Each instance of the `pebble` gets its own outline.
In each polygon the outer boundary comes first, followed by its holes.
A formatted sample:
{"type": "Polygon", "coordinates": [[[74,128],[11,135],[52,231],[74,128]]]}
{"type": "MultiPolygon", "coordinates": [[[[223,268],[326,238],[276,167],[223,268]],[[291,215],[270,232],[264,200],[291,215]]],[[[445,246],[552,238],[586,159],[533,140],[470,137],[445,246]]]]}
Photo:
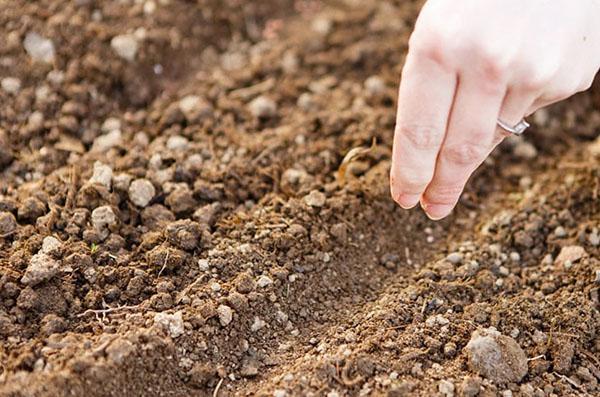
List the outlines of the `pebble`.
{"type": "Polygon", "coordinates": [[[210,115],[213,111],[212,106],[205,100],[199,96],[195,95],[188,95],[179,100],[179,108],[188,122],[194,122],[199,120],[210,115]]]}
{"type": "Polygon", "coordinates": [[[586,253],[584,248],[580,246],[566,246],[561,249],[559,254],[554,261],[554,264],[559,266],[564,265],[568,263],[572,264],[579,260],[588,254],[586,253]]]}
{"type": "Polygon", "coordinates": [[[34,286],[53,277],[58,273],[60,264],[56,260],[46,253],[40,252],[31,257],[29,264],[21,280],[24,285],[34,286]]]}
{"type": "Polygon", "coordinates": [[[454,253],[450,253],[446,258],[446,260],[453,264],[459,264],[462,262],[463,258],[463,257],[462,253],[456,252],[452,252],[454,253]]]}
{"type": "Polygon", "coordinates": [[[429,317],[426,321],[426,325],[431,327],[436,325],[443,326],[444,326],[450,323],[450,321],[446,318],[439,314],[429,317]]]}
{"type": "Polygon", "coordinates": [[[265,96],[259,96],[250,102],[248,106],[250,111],[252,115],[258,118],[270,118],[275,116],[277,112],[277,104],[271,99],[265,96]]]}
{"type": "Polygon", "coordinates": [[[554,231],[554,235],[559,238],[563,238],[567,236],[567,233],[563,226],[557,226],[554,231]]]}
{"type": "Polygon", "coordinates": [[[88,183],[94,184],[98,184],[103,186],[110,190],[111,188],[113,172],[111,168],[99,161],[95,161],[93,168],[93,174],[88,183]]]}
{"type": "Polygon", "coordinates": [[[172,150],[184,150],[188,148],[189,144],[189,143],[188,139],[184,137],[179,135],[175,135],[168,138],[166,145],[167,149],[172,150]]]}
{"type": "Polygon", "coordinates": [[[210,268],[209,263],[207,259],[199,259],[198,262],[199,270],[202,271],[208,271],[210,268]]]}
{"type": "Polygon", "coordinates": [[[515,251],[512,251],[509,255],[509,257],[511,261],[516,263],[520,262],[521,258],[519,253],[515,251]]]}
{"type": "Polygon", "coordinates": [[[121,128],[121,122],[119,118],[114,117],[113,117],[106,118],[101,127],[101,131],[105,133],[107,133],[116,130],[120,130],[121,128]]]}
{"type": "Polygon", "coordinates": [[[448,397],[452,397],[454,396],[455,388],[454,384],[450,381],[446,380],[441,380],[438,386],[438,389],[440,393],[444,396],[448,397]]]}
{"type": "Polygon", "coordinates": [[[515,340],[507,336],[502,335],[494,328],[476,330],[465,348],[467,352],[469,366],[471,370],[478,373],[494,382],[501,384],[513,382],[519,382],[528,372],[527,356],[515,340]]]}
{"type": "Polygon", "coordinates": [[[233,318],[233,311],[229,306],[223,305],[221,305],[217,307],[217,312],[220,323],[224,327],[229,325],[232,322],[233,318]]]}
{"type": "Polygon", "coordinates": [[[123,141],[121,131],[117,129],[111,131],[106,134],[100,136],[95,139],[91,149],[92,152],[104,152],[114,147],[122,145],[123,141]]]}
{"type": "Polygon", "coordinates": [[[474,397],[478,395],[481,389],[481,380],[476,377],[466,376],[461,385],[462,395],[465,397],[474,397]]]}
{"type": "Polygon", "coordinates": [[[17,229],[18,225],[15,216],[11,212],[3,211],[0,214],[0,236],[7,236],[13,233],[17,229]]]}
{"type": "Polygon", "coordinates": [[[595,277],[594,281],[596,284],[600,284],[600,269],[596,269],[595,272],[595,277]]]}
{"type": "Polygon", "coordinates": [[[147,206],[155,196],[156,192],[154,185],[150,181],[146,179],[136,179],[130,184],[128,191],[129,199],[137,206],[143,208],[147,206]]]}
{"type": "Polygon", "coordinates": [[[254,332],[255,332],[265,327],[266,326],[266,322],[258,317],[259,316],[256,316],[252,325],[251,326],[251,331],[254,332]]]}
{"type": "Polygon", "coordinates": [[[333,25],[332,21],[328,18],[324,17],[320,17],[313,20],[312,27],[313,31],[322,35],[327,35],[332,29],[333,25]]]}
{"type": "Polygon", "coordinates": [[[109,227],[116,225],[117,221],[117,217],[111,207],[107,205],[98,207],[92,211],[91,217],[93,228],[100,232],[104,232],[109,227]]]}
{"type": "Polygon", "coordinates": [[[386,87],[385,81],[381,77],[377,76],[371,76],[365,80],[364,85],[366,91],[368,95],[373,96],[379,96],[385,93],[386,87]]]}
{"type": "Polygon", "coordinates": [[[312,190],[310,193],[305,196],[304,197],[304,202],[308,205],[312,207],[321,207],[325,206],[326,198],[325,194],[317,190],[312,190]]]}
{"type": "Polygon", "coordinates": [[[167,331],[172,338],[176,338],[183,335],[185,329],[182,315],[182,311],[178,311],[177,313],[171,314],[163,312],[155,314],[154,319],[154,323],[164,330],[167,331]]]}
{"type": "Polygon", "coordinates": [[[52,236],[48,236],[43,239],[42,243],[42,247],[40,251],[41,253],[51,255],[60,253],[60,252],[62,248],[62,242],[56,238],[52,236]]]}
{"type": "Polygon", "coordinates": [[[261,275],[258,279],[257,281],[257,285],[261,288],[265,288],[268,286],[272,285],[273,283],[272,279],[265,275],[261,275]]]}
{"type": "Polygon", "coordinates": [[[111,46],[118,56],[130,62],[134,60],[136,56],[138,49],[138,40],[135,35],[131,34],[124,34],[122,35],[118,35],[112,38],[111,42],[111,46]]]}
{"type": "Polygon", "coordinates": [[[308,112],[309,111],[314,110],[316,107],[316,103],[311,94],[307,93],[303,93],[298,97],[297,102],[297,106],[304,111],[308,112]]]}
{"type": "Polygon", "coordinates": [[[533,144],[529,142],[524,140],[520,140],[516,145],[513,150],[514,155],[519,158],[523,159],[528,160],[534,159],[539,154],[536,148],[533,144]]]}
{"type": "Polygon", "coordinates": [[[20,90],[21,86],[21,82],[18,78],[12,77],[5,77],[0,81],[0,85],[3,90],[10,94],[15,94],[20,90]]]}
{"type": "Polygon", "coordinates": [[[133,178],[133,176],[127,173],[120,173],[120,174],[113,176],[113,188],[122,191],[128,191],[128,190],[133,178]]]}
{"type": "Polygon", "coordinates": [[[287,393],[286,390],[280,389],[276,389],[273,393],[273,397],[287,397],[287,393]]]}
{"type": "Polygon", "coordinates": [[[47,39],[35,32],[28,32],[23,42],[23,45],[26,51],[29,55],[34,61],[39,61],[49,63],[53,63],[55,56],[55,50],[53,42],[51,40],[47,39]]]}

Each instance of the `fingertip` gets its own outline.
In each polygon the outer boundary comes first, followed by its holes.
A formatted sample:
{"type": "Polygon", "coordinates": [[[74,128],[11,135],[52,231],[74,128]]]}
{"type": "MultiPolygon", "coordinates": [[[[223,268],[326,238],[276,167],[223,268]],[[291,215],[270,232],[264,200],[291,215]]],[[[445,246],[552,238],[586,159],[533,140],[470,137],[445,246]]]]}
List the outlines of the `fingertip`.
{"type": "Polygon", "coordinates": [[[454,208],[454,205],[442,204],[430,204],[425,201],[421,200],[421,206],[425,213],[431,220],[436,221],[440,220],[446,217],[451,213],[454,208]]]}
{"type": "Polygon", "coordinates": [[[406,194],[398,194],[400,195],[395,195],[394,198],[397,204],[402,208],[406,210],[409,209],[413,208],[419,203],[420,195],[406,194]]]}

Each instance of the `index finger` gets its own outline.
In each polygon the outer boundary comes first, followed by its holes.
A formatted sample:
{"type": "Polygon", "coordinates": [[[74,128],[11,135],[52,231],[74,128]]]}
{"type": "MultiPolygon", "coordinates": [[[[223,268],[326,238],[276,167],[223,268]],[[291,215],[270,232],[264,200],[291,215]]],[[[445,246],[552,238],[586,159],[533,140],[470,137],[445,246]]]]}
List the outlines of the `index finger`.
{"type": "Polygon", "coordinates": [[[403,70],[399,93],[397,119],[394,138],[390,183],[393,198],[402,208],[410,208],[416,205],[429,183],[433,178],[437,156],[444,139],[457,85],[457,78],[456,74],[433,59],[409,53],[403,70]]]}

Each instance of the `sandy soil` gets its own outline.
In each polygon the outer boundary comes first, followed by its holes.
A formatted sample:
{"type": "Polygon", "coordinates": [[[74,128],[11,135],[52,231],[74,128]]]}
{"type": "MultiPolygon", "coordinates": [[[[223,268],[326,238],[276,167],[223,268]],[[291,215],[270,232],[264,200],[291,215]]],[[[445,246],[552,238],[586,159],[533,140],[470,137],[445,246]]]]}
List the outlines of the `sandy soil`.
{"type": "Polygon", "coordinates": [[[596,89],[533,116],[534,128],[523,138],[507,140],[475,175],[452,218],[431,223],[419,210],[403,211],[388,198],[388,180],[397,87],[408,38],[421,1],[241,1],[237,0],[45,1],[7,0],[0,5],[0,396],[448,396],[600,396],[600,89],[596,89]],[[349,162],[342,161],[351,148],[370,147],[375,138],[375,147],[349,162]]]}

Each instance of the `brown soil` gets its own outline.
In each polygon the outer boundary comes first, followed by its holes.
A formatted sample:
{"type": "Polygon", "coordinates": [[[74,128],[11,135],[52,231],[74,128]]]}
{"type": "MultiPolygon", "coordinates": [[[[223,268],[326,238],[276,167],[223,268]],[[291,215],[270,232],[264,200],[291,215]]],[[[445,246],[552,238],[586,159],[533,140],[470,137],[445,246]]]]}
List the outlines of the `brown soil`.
{"type": "Polygon", "coordinates": [[[522,140],[508,141],[494,153],[471,182],[452,218],[434,224],[418,210],[402,211],[389,199],[387,180],[395,112],[395,95],[409,35],[420,1],[182,1],[42,1],[10,0],[0,3],[0,78],[17,77],[22,85],[16,92],[0,88],[0,194],[0,396],[187,396],[191,395],[338,396],[430,396],[434,395],[539,396],[600,395],[600,199],[600,96],[597,89],[536,115],[534,129],[522,140]],[[512,338],[528,356],[527,375],[517,383],[490,380],[474,372],[465,348],[475,330],[491,327],[512,338]],[[31,30],[53,41],[57,53],[52,63],[33,62],[22,45],[31,30]],[[133,62],[120,58],[110,44],[113,36],[135,32],[141,39],[133,62]],[[149,179],[155,190],[144,209],[128,193],[131,179],[149,179]],[[344,179],[337,174],[345,154],[354,147],[369,146],[376,137],[377,148],[347,165],[344,179]],[[178,103],[187,95],[198,96],[191,111],[183,112],[178,103]]]}

